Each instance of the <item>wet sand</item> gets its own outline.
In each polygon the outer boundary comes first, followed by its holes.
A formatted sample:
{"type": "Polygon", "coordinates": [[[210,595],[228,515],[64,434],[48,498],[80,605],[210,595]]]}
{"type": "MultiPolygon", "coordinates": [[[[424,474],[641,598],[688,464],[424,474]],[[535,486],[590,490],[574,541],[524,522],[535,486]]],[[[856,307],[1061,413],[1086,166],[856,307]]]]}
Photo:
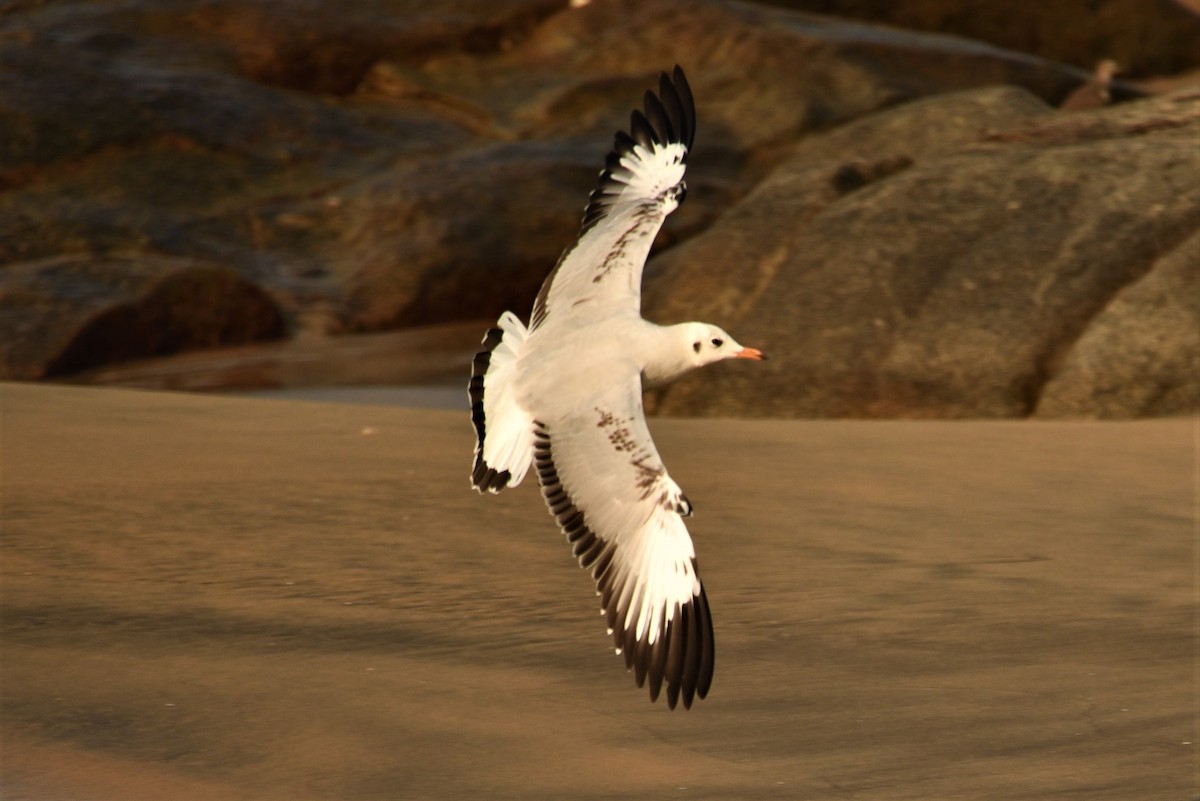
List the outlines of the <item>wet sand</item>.
{"type": "Polygon", "coordinates": [[[1189,420],[1124,423],[652,421],[664,459],[699,510],[690,524],[717,627],[717,672],[711,696],[687,712],[649,703],[608,646],[591,588],[530,485],[486,499],[467,489],[472,433],[465,415],[448,411],[9,384],[0,387],[3,458],[2,650],[3,756],[0,796],[7,801],[306,799],[1188,799],[1196,797],[1196,424],[1189,420]]]}

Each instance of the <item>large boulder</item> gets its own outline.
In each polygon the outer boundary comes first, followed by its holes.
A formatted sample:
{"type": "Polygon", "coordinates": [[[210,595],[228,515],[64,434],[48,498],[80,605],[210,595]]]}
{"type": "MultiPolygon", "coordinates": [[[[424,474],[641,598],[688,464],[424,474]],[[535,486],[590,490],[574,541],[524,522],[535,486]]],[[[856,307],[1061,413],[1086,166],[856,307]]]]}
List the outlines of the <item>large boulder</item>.
{"type": "Polygon", "coordinates": [[[1121,418],[1189,414],[1200,410],[1200,233],[1165,254],[1145,275],[1119,291],[1062,355],[1042,391],[1035,411],[1038,417],[1078,417],[1121,418]]]}
{"type": "Polygon", "coordinates": [[[188,259],[116,255],[100,257],[64,256],[9,265],[0,271],[0,343],[0,367],[6,377],[24,379],[51,378],[118,361],[155,356],[191,349],[236,345],[278,338],[285,332],[281,312],[266,293],[227,268],[188,259]]]}
{"type": "MultiPolygon", "coordinates": [[[[751,371],[730,366],[691,377],[660,393],[657,409],[666,413],[836,417],[1016,417],[1034,413],[1043,389],[1061,367],[1099,371],[1096,385],[1112,384],[1133,373],[1159,387],[1195,383],[1184,356],[1141,357],[1141,370],[1098,364],[1104,343],[1087,344],[1072,358],[1071,349],[1123,291],[1158,270],[1196,270],[1194,260],[1166,258],[1200,229],[1200,96],[1187,93],[1080,114],[1058,114],[1006,88],[935,98],[889,109],[809,142],[712,228],[651,264],[647,313],[672,321],[685,316],[725,323],[740,341],[769,350],[774,360],[751,371]]],[[[1146,292],[1171,295],[1178,319],[1108,351],[1154,348],[1156,335],[1177,336],[1200,302],[1187,279],[1162,276],[1146,292]]],[[[1074,403],[1079,414],[1129,415],[1152,409],[1181,411],[1177,402],[1153,407],[1131,390],[1132,406],[1074,403]]],[[[1106,329],[1147,308],[1144,292],[1108,323],[1106,329]]]]}
{"type": "Polygon", "coordinates": [[[917,34],[815,15],[720,0],[605,0],[550,16],[514,45],[484,59],[451,52],[402,70],[410,94],[456,99],[482,110],[508,134],[522,139],[579,134],[606,144],[616,127],[628,125],[629,109],[662,70],[677,62],[685,67],[699,104],[700,126],[694,165],[711,164],[721,177],[743,188],[752,186],[797,139],[891,105],[942,92],[1003,83],[1022,86],[1048,102],[1056,102],[1089,74],[1034,56],[954,37],[917,34]]]}
{"type": "Polygon", "coordinates": [[[990,0],[768,0],[771,4],[807,11],[848,17],[910,29],[958,35],[1088,68],[1103,58],[1112,58],[1137,76],[1180,72],[1200,65],[1200,4],[1194,0],[1057,0],[1045,3],[1000,3],[990,0]]]}

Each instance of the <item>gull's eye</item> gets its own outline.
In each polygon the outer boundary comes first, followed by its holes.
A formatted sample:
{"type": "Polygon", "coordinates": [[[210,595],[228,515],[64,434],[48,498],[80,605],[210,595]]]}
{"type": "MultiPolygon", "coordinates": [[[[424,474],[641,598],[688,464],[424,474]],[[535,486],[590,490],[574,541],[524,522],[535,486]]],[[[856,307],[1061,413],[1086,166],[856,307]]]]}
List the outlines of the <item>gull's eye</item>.
{"type": "Polygon", "coordinates": [[[711,340],[713,347],[721,347],[724,343],[722,339],[718,338],[714,338],[711,340]]]}
{"type": "Polygon", "coordinates": [[[693,348],[696,353],[699,353],[701,349],[701,342],[697,341],[693,343],[693,348]]]}

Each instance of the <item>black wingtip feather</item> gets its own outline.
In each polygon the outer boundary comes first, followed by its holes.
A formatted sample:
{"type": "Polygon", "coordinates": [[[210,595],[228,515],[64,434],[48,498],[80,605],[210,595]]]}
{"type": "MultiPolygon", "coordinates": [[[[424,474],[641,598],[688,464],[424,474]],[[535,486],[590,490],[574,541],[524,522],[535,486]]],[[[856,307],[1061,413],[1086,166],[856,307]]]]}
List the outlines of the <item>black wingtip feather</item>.
{"type": "Polygon", "coordinates": [[[651,91],[647,90],[644,97],[644,103],[645,115],[652,128],[657,134],[656,139],[660,137],[662,142],[669,142],[678,141],[674,126],[663,101],[651,91]]]}
{"type": "Polygon", "coordinates": [[[696,128],[695,109],[694,98],[689,84],[682,68],[677,64],[673,71],[674,88],[679,97],[684,123],[681,130],[682,140],[690,151],[694,143],[696,128]]]}
{"type": "Polygon", "coordinates": [[[486,437],[486,415],[484,410],[485,378],[491,362],[492,351],[502,342],[504,331],[499,328],[491,328],[486,333],[482,341],[482,350],[476,354],[472,362],[472,373],[468,387],[468,393],[476,439],[475,457],[471,474],[472,486],[480,492],[497,492],[507,486],[511,476],[510,470],[496,471],[483,460],[483,450],[486,437]]]}
{"type": "Polygon", "coordinates": [[[699,640],[696,623],[695,606],[689,603],[683,607],[682,612],[685,635],[684,651],[680,678],[682,698],[685,709],[690,707],[695,691],[700,664],[699,655],[700,651],[699,640]]]}
{"type": "Polygon", "coordinates": [[[707,599],[703,587],[701,587],[700,595],[695,599],[698,612],[700,635],[702,641],[700,662],[696,688],[696,695],[702,699],[706,697],[711,686],[715,664],[714,638],[711,614],[707,599]]]}
{"type": "Polygon", "coordinates": [[[630,132],[633,139],[640,145],[649,149],[661,144],[660,138],[653,126],[642,111],[635,110],[631,113],[630,132]]]}
{"type": "MultiPolygon", "coordinates": [[[[660,627],[660,635],[653,645],[649,646],[648,658],[647,677],[649,681],[649,690],[651,701],[656,701],[660,693],[666,665],[666,651],[669,633],[660,627]]],[[[665,621],[660,619],[660,625],[665,625],[665,621]]]]}
{"type": "Polygon", "coordinates": [[[676,706],[679,696],[683,651],[683,643],[688,635],[684,626],[681,607],[676,606],[668,631],[669,636],[667,650],[664,660],[664,677],[667,682],[667,699],[668,707],[673,710],[676,706]]]}

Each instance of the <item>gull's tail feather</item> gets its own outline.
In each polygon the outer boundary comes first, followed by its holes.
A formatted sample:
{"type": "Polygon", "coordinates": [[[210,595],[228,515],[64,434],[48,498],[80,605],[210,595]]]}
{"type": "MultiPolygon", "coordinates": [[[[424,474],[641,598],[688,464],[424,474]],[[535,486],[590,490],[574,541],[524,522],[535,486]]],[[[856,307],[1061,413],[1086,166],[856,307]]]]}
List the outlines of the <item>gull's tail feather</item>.
{"type": "Polygon", "coordinates": [[[482,341],[483,349],[474,357],[469,392],[476,437],[475,459],[471,476],[472,484],[478,491],[498,492],[506,487],[518,485],[526,474],[533,458],[533,422],[514,397],[517,361],[528,334],[527,329],[513,313],[506,312],[499,318],[498,327],[489,330],[482,341]]]}

